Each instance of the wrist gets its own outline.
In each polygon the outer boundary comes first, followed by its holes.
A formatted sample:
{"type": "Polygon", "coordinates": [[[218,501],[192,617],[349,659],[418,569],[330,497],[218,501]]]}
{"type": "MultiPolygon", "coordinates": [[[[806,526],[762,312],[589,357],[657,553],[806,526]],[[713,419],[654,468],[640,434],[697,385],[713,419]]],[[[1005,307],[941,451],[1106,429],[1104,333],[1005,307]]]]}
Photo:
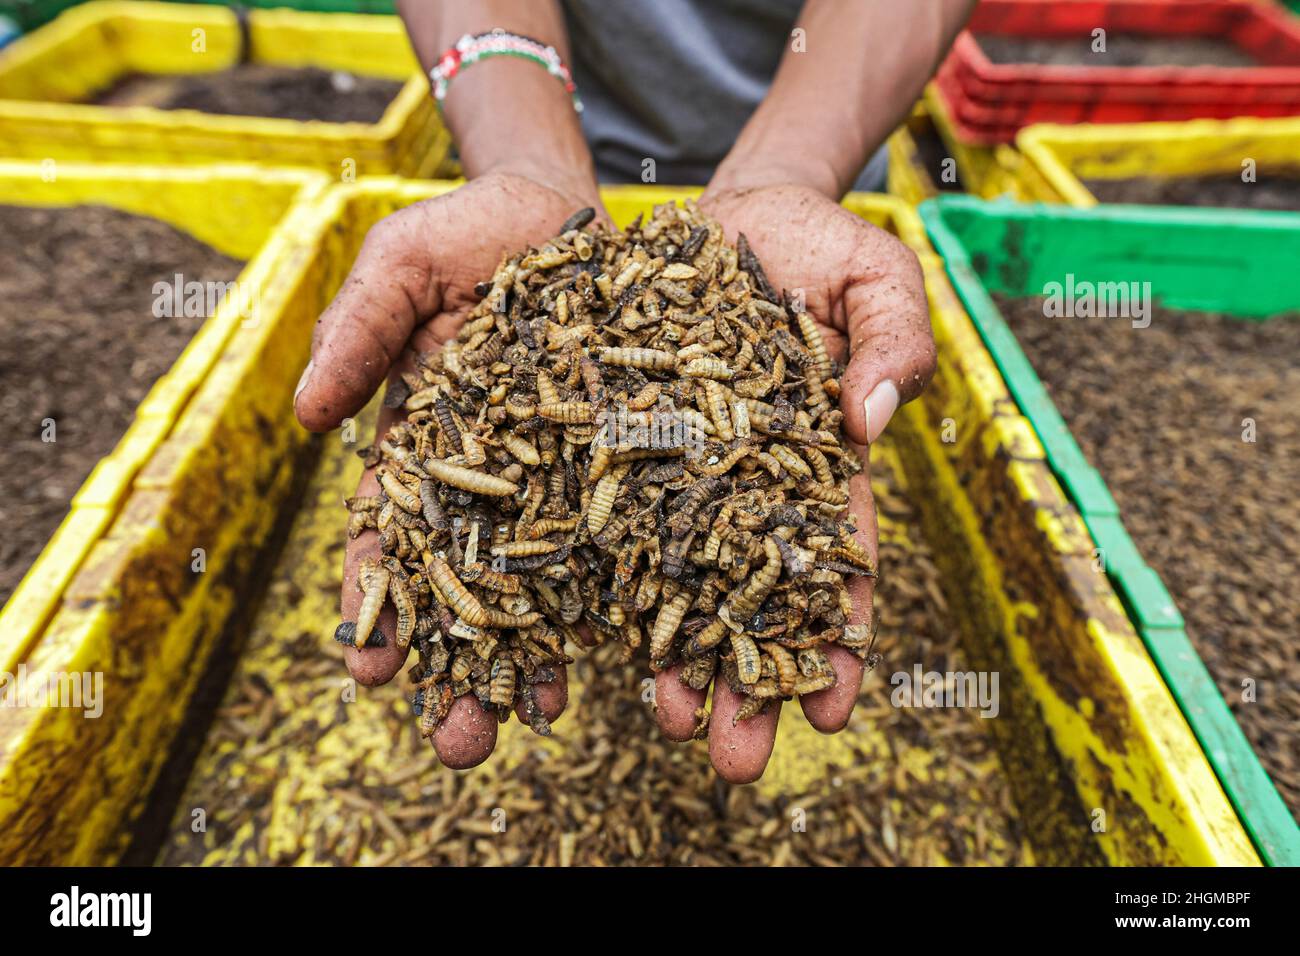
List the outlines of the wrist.
{"type": "Polygon", "coordinates": [[[741,151],[738,144],[715,171],[706,191],[706,196],[775,186],[797,186],[810,189],[838,203],[844,191],[840,183],[841,177],[830,162],[818,157],[789,158],[788,150],[741,151]]]}
{"type": "Polygon", "coordinates": [[[505,56],[486,60],[464,71],[450,86],[444,105],[444,115],[456,141],[466,178],[472,179],[491,173],[506,173],[521,176],[566,194],[590,200],[598,195],[593,162],[571,99],[562,84],[535,63],[505,56]]]}

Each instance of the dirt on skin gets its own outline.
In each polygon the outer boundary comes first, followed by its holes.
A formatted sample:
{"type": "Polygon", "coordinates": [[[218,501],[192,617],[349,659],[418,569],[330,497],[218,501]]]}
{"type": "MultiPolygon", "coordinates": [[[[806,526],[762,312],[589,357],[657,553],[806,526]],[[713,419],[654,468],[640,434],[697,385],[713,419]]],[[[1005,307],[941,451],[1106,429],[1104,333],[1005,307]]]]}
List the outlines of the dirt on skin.
{"type": "Polygon", "coordinates": [[[1256,182],[1245,182],[1239,173],[1167,178],[1145,177],[1126,179],[1087,179],[1082,182],[1100,202],[1163,205],[1176,205],[1285,211],[1300,211],[1300,168],[1292,167],[1273,170],[1256,169],[1256,182]]]}
{"type": "Polygon", "coordinates": [[[197,317],[158,318],[153,315],[154,283],[182,274],[189,280],[226,282],[235,278],[243,265],[160,221],[96,205],[54,209],[0,206],[0,342],[0,429],[7,437],[5,466],[0,475],[0,605],[5,602],[67,512],[70,500],[99,459],[114,448],[152,384],[168,369],[205,319],[197,317]]]}
{"type": "Polygon", "coordinates": [[[315,68],[296,68],[257,64],[243,64],[218,72],[186,74],[131,74],[92,100],[100,106],[147,106],[163,109],[187,109],[216,114],[278,118],[306,121],[377,123],[404,84],[399,81],[315,68]]]}
{"type": "Polygon", "coordinates": [[[1295,743],[1300,717],[1300,605],[1294,593],[1300,581],[1300,391],[1300,315],[1257,321],[1155,308],[1148,329],[1134,329],[1128,319],[1045,318],[1041,299],[997,299],[1002,311],[1089,460],[1099,468],[1142,555],[1163,578],[1185,618],[1187,632],[1293,814],[1300,810],[1300,770],[1295,743]],[[1247,681],[1253,682],[1255,701],[1246,699],[1247,681]]]}
{"type": "Polygon", "coordinates": [[[1184,66],[1252,67],[1260,65],[1254,57],[1230,41],[1214,37],[1176,37],[1106,32],[1104,52],[1093,50],[1094,38],[1090,35],[1066,38],[1026,37],[1001,34],[975,33],[976,41],[987,57],[996,64],[1032,64],[1050,66],[1128,67],[1141,66],[1184,66]]]}

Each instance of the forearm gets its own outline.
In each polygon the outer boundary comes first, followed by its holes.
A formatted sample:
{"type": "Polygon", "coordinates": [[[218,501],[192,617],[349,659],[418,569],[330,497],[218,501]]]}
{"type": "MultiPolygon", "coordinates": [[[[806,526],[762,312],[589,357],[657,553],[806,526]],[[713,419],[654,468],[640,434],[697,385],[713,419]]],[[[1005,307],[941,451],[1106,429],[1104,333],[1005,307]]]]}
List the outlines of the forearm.
{"type": "MultiPolygon", "coordinates": [[[[508,172],[526,176],[564,192],[595,198],[596,192],[594,168],[572,101],[562,84],[537,64],[509,56],[495,56],[464,69],[452,82],[443,105],[445,118],[455,140],[466,176],[471,179],[489,172],[508,172]]],[[[418,57],[427,73],[439,56],[465,34],[477,35],[499,28],[555,46],[566,63],[571,59],[567,35],[558,0],[476,0],[473,4],[456,0],[398,0],[398,7],[418,57]]]]}
{"type": "Polygon", "coordinates": [[[807,185],[837,200],[850,188],[869,157],[906,116],[972,10],[976,0],[853,0],[807,0],[798,21],[806,47],[800,53],[790,41],[769,93],[744,128],[726,159],[719,167],[710,188],[717,189],[793,183],[807,185]]]}

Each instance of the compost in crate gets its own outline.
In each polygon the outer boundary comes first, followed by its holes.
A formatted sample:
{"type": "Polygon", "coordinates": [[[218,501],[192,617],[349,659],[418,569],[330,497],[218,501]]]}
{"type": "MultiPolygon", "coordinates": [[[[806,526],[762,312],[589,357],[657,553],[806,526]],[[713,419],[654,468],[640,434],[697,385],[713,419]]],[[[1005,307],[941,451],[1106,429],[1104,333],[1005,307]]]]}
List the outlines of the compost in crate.
{"type": "Polygon", "coordinates": [[[96,105],[128,107],[146,106],[166,110],[190,109],[212,114],[267,117],[303,121],[377,123],[402,88],[402,81],[359,75],[347,71],[248,63],[209,73],[165,74],[129,74],[92,97],[96,105]]]}
{"type": "Polygon", "coordinates": [[[994,63],[1097,67],[1207,66],[1228,68],[1258,66],[1262,65],[1256,57],[1232,42],[1219,37],[1173,36],[1109,31],[1093,29],[1070,36],[1023,36],[976,32],[974,36],[982,52],[994,63]]]}
{"type": "Polygon", "coordinates": [[[1300,628],[1300,606],[1274,593],[1277,569],[1300,566],[1300,509],[1294,491],[1300,484],[1293,410],[1300,401],[1300,373],[1294,363],[1300,352],[1300,314],[1253,321],[1228,315],[1186,313],[1156,306],[1140,329],[1118,318],[1045,319],[1042,299],[998,297],[999,306],[1087,456],[1100,468],[1140,551],[1168,584],[1183,614],[1186,630],[1291,808],[1300,807],[1300,772],[1291,749],[1281,744],[1293,733],[1300,706],[1291,636],[1300,628]]]}
{"type": "Polygon", "coordinates": [[[1249,168],[1236,172],[1183,176],[1151,176],[1120,178],[1083,178],[1082,183],[1100,202],[1154,205],[1178,205],[1227,208],[1246,208],[1277,211],[1300,211],[1300,167],[1277,166],[1266,169],[1252,164],[1249,168]]]}
{"type": "MultiPolygon", "coordinates": [[[[471,693],[505,719],[518,704],[539,733],[549,730],[534,689],[570,660],[563,647],[579,624],[633,652],[645,641],[654,669],[680,663],[682,683],[704,690],[718,672],[744,700],[735,721],[754,716],[772,701],[827,689],[836,682],[826,647],[839,646],[867,658],[872,633],[854,618],[845,578],[877,573],[847,514],[849,480],[862,466],[840,436],[837,371],[814,320],[774,290],[742,235],[736,248],[725,243],[720,225],[693,208],[665,204],[621,233],[587,225],[595,213],[585,209],[544,246],[503,260],[454,342],[420,360],[393,399],[408,414],[378,445],[379,496],[350,499],[350,534],[377,529],[382,555],[363,559],[356,584],[366,593],[356,621],[341,624],[337,638],[358,647],[384,637],[373,629],[385,598],[397,609],[397,643],[418,649],[416,705],[426,736],[435,732],[456,698],[471,693]]],[[[700,712],[697,736],[707,731],[708,714],[700,712]]]]}
{"type": "Polygon", "coordinates": [[[25,466],[0,472],[0,519],[8,530],[0,545],[0,604],[4,603],[66,514],[70,500],[94,465],[113,448],[132,421],[136,408],[157,379],[166,372],[208,315],[207,310],[157,308],[155,286],[178,275],[223,288],[237,277],[243,264],[165,223],[99,205],[62,208],[0,206],[0,245],[8,246],[0,286],[0,333],[6,343],[6,360],[0,367],[0,425],[11,438],[11,450],[25,466]],[[76,291],[77,307],[70,307],[70,291],[76,291]]]}

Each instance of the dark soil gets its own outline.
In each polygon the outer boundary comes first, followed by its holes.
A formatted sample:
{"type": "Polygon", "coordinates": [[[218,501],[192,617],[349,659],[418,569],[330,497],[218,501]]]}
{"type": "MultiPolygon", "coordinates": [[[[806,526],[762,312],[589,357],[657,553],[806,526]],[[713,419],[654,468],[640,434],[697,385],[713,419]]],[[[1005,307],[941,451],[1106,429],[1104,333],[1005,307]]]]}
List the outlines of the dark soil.
{"type": "Polygon", "coordinates": [[[155,318],[153,284],[183,274],[187,280],[227,282],[239,275],[241,264],[162,222],[99,206],[50,209],[0,206],[0,342],[0,431],[6,436],[5,465],[0,475],[0,605],[5,602],[67,512],[70,500],[99,459],[114,448],[150,387],[170,366],[205,319],[199,317],[155,318]],[[45,419],[54,420],[54,442],[42,441],[45,419]]]}
{"type": "Polygon", "coordinates": [[[955,180],[946,182],[943,176],[945,165],[944,161],[952,158],[940,135],[933,127],[912,134],[917,147],[918,159],[940,192],[961,192],[965,190],[955,164],[951,166],[955,180]]]}
{"type": "Polygon", "coordinates": [[[130,74],[93,100],[100,105],[123,106],[148,106],[163,109],[189,109],[215,114],[269,117],[308,121],[377,123],[402,87],[403,82],[315,68],[294,68],[257,64],[244,64],[219,72],[169,75],[157,74],[130,74]]]}
{"type": "Polygon", "coordinates": [[[1244,182],[1239,173],[1169,178],[1144,177],[1127,179],[1086,179],[1084,184],[1100,202],[1163,205],[1178,205],[1288,211],[1300,211],[1300,168],[1287,168],[1269,172],[1257,170],[1256,182],[1244,182]]]}
{"type": "Polygon", "coordinates": [[[1300,602],[1295,596],[1300,580],[1300,384],[1300,316],[1278,317],[1262,322],[1155,308],[1148,329],[1134,329],[1128,319],[1045,319],[1040,299],[999,299],[999,305],[1089,460],[1102,471],[1140,552],[1167,584],[1185,618],[1186,631],[1293,813],[1300,811],[1300,769],[1295,742],[1300,716],[1300,602]],[[1244,419],[1255,422],[1255,442],[1243,441],[1244,419]],[[1243,681],[1255,683],[1257,700],[1244,700],[1243,681]]]}
{"type": "Polygon", "coordinates": [[[987,57],[997,64],[1027,63],[1056,66],[1131,67],[1136,66],[1201,66],[1244,67],[1259,66],[1258,61],[1248,53],[1229,41],[1215,37],[1175,37],[1117,33],[1108,31],[1105,38],[1105,52],[1094,52],[1092,34],[1074,38],[1029,37],[976,33],[976,40],[987,57]]]}

